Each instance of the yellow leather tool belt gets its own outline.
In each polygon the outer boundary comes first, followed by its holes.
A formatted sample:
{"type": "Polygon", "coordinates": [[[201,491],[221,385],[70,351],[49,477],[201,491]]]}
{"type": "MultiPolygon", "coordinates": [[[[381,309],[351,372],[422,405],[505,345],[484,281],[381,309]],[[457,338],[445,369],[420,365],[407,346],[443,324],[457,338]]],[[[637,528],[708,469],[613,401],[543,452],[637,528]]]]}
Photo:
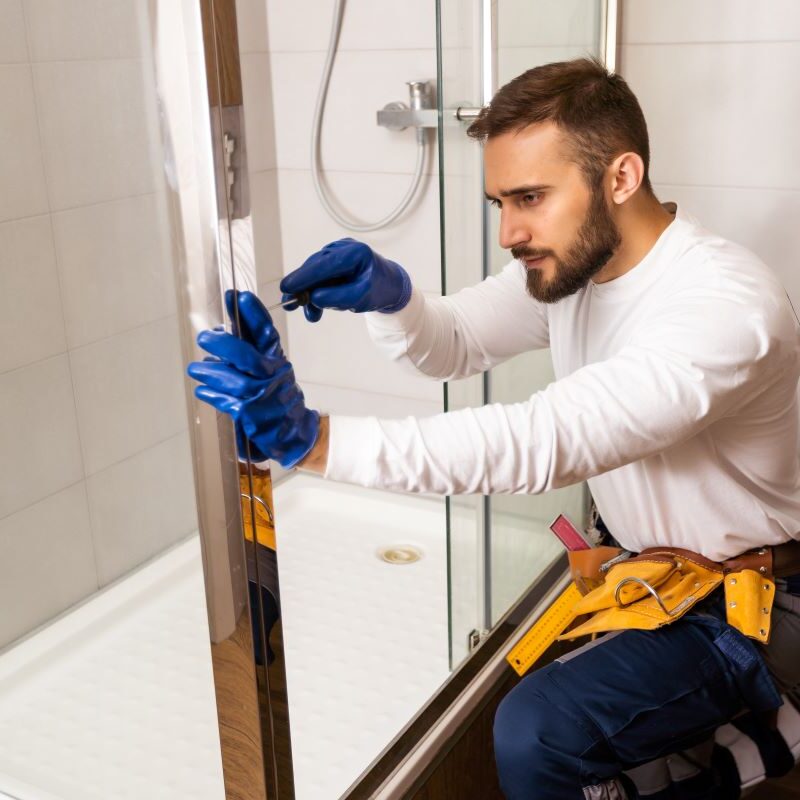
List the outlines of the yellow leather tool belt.
{"type": "Polygon", "coordinates": [[[558,638],[569,639],[586,634],[624,629],[654,629],[680,618],[693,606],[724,582],[727,621],[747,636],[764,643],[768,642],[775,588],[772,572],[772,548],[760,548],[720,563],[711,561],[699,554],[682,549],[661,547],[648,548],[636,556],[613,562],[625,552],[618,548],[598,547],[569,553],[570,566],[575,583],[582,595],[575,608],[575,616],[592,615],[589,619],[558,638]]]}

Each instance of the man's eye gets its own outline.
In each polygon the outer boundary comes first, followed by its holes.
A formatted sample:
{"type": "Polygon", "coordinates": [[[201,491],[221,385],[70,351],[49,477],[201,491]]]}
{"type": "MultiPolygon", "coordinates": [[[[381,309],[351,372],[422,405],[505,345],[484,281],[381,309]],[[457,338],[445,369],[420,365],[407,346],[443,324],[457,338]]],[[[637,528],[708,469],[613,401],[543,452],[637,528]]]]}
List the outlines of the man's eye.
{"type": "Polygon", "coordinates": [[[496,208],[501,208],[502,204],[500,200],[496,199],[493,199],[489,200],[490,205],[496,208]]]}
{"type": "Polygon", "coordinates": [[[522,196],[522,202],[527,205],[531,205],[538,201],[541,197],[541,193],[529,193],[522,196]]]}

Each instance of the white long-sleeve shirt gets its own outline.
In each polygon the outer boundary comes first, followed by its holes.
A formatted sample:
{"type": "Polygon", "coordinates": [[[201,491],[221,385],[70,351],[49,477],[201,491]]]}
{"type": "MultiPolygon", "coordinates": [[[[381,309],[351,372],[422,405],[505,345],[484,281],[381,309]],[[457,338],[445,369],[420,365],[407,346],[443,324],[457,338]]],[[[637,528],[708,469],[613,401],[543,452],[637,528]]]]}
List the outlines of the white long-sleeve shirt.
{"type": "Polygon", "coordinates": [[[784,290],[775,274],[752,253],[705,230],[681,208],[644,259],[624,275],[599,285],[592,282],[575,294],[554,304],[539,303],[526,292],[524,266],[513,260],[500,274],[448,297],[429,299],[415,288],[409,304],[397,314],[365,314],[371,336],[390,358],[437,380],[453,380],[476,374],[528,349],[550,347],[556,380],[524,402],[464,409],[423,418],[385,419],[332,415],[326,478],[389,490],[439,494],[540,493],[587,479],[601,516],[622,546],[635,551],[658,544],[684,547],[719,561],[753,547],[800,538],[800,439],[797,392],[800,369],[800,333],[784,290]]]}

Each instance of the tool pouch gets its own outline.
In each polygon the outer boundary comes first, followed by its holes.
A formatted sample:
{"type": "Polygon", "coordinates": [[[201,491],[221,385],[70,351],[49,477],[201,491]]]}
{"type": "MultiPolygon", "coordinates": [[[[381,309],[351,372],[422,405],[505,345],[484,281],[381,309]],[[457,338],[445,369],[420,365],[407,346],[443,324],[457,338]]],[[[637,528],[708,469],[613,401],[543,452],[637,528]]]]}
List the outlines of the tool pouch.
{"type": "Polygon", "coordinates": [[[768,642],[774,585],[764,566],[751,561],[748,555],[719,564],[692,552],[678,549],[650,548],[636,556],[614,564],[603,577],[600,565],[621,552],[618,548],[595,548],[569,553],[571,569],[579,590],[584,595],[574,607],[575,616],[591,614],[589,619],[558,638],[571,639],[586,634],[625,629],[654,629],[678,619],[725,581],[727,620],[745,635],[763,642],[768,642]],[[588,555],[597,552],[593,559],[588,555]]]}

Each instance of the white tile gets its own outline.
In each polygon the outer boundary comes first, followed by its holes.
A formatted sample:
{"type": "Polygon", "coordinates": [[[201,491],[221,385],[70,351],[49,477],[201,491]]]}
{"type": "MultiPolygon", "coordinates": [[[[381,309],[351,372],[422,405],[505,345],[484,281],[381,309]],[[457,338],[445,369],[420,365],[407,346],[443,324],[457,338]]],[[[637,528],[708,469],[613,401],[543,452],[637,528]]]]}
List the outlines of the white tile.
{"type": "Polygon", "coordinates": [[[188,536],[197,526],[191,455],[187,433],[182,433],[110,468],[99,472],[86,479],[99,582],[101,586],[121,576],[174,543],[188,536]]]}
{"type": "Polygon", "coordinates": [[[237,0],[236,5],[237,25],[239,48],[241,54],[259,52],[266,52],[268,48],[267,19],[267,5],[266,0],[237,0]]]}
{"type": "Polygon", "coordinates": [[[68,341],[73,348],[173,314],[176,308],[173,269],[166,218],[160,214],[155,195],[144,196],[84,207],[54,214],[53,220],[68,341]]]}
{"type": "Polygon", "coordinates": [[[672,0],[668,3],[658,0],[624,0],[621,4],[622,26],[621,43],[698,42],[779,40],[800,40],[800,5],[794,0],[768,0],[768,2],[754,3],[748,0],[672,0]]]}
{"type": "Polygon", "coordinates": [[[654,189],[662,203],[671,200],[683,205],[708,230],[743,245],[754,252],[779,275],[795,306],[800,314],[800,272],[797,268],[797,254],[800,250],[800,227],[796,224],[800,216],[800,190],[791,191],[743,188],[682,186],[655,184],[654,189]]]}
{"type": "Polygon", "coordinates": [[[83,476],[73,394],[67,356],[62,355],[0,375],[0,461],[0,518],[20,510],[79,481],[83,476]]]}
{"type": "Polygon", "coordinates": [[[282,240],[277,171],[271,170],[250,175],[251,210],[257,279],[259,285],[282,277],[282,240]]]}
{"type": "Polygon", "coordinates": [[[274,124],[272,106],[272,91],[270,75],[269,55],[265,53],[246,53],[241,55],[241,63],[248,171],[252,173],[276,168],[274,124]]]}
{"type": "Polygon", "coordinates": [[[800,152],[796,145],[796,129],[800,111],[800,94],[786,90],[786,77],[800,71],[800,46],[799,42],[762,44],[670,45],[625,46],[622,51],[621,70],[642,105],[650,133],[652,158],[651,177],[654,182],[723,186],[746,186],[793,189],[800,186],[800,152]]]}
{"type": "Polygon", "coordinates": [[[138,57],[142,54],[141,38],[149,33],[146,27],[146,19],[142,18],[147,5],[135,0],[82,0],[78,3],[55,0],[25,0],[25,6],[31,50],[31,61],[57,61],[81,59],[138,57]]]}
{"type": "Polygon", "coordinates": [[[324,385],[305,381],[301,387],[305,397],[307,407],[317,410],[324,414],[334,414],[356,416],[377,416],[383,418],[403,418],[409,416],[424,417],[444,412],[444,397],[443,384],[439,384],[441,397],[437,400],[420,400],[401,397],[375,392],[324,385]]]}
{"type": "Polygon", "coordinates": [[[384,394],[406,399],[439,402],[442,395],[442,383],[425,376],[417,376],[389,360],[371,340],[362,315],[346,312],[325,311],[319,322],[309,323],[299,309],[288,314],[289,339],[291,344],[290,357],[300,387],[306,382],[373,392],[378,386],[384,394]]]}
{"type": "Polygon", "coordinates": [[[48,207],[41,146],[37,121],[33,84],[30,68],[26,65],[0,66],[0,106],[3,110],[0,124],[0,221],[22,218],[46,212],[48,207]]]}
{"type": "Polygon", "coordinates": [[[532,45],[551,45],[596,47],[599,37],[601,4],[590,0],[538,0],[534,4],[527,0],[504,0],[497,4],[497,37],[499,47],[524,47],[532,45]]]}
{"type": "MultiPolygon", "coordinates": [[[[377,3],[372,0],[348,0],[344,13],[339,42],[339,51],[356,50],[435,48],[435,5],[427,0],[407,0],[402,3],[377,3]]],[[[270,51],[298,51],[327,50],[333,16],[333,0],[266,0],[269,25],[270,51]]]]}
{"type": "MultiPolygon", "coordinates": [[[[348,236],[366,242],[378,252],[402,265],[408,272],[414,284],[425,291],[441,294],[441,257],[439,235],[438,181],[429,178],[421,187],[415,203],[395,222],[386,228],[367,234],[354,233],[338,226],[323,209],[314,190],[309,171],[280,170],[279,175],[284,273],[288,273],[299,266],[313,253],[329,242],[348,236]]],[[[352,213],[369,221],[377,219],[389,212],[405,194],[409,184],[409,176],[359,173],[332,173],[327,176],[334,194],[352,213]]],[[[476,198],[481,189],[476,186],[476,198]]]]}
{"type": "Polygon", "coordinates": [[[0,521],[0,607],[14,612],[0,614],[0,647],[39,626],[96,590],[97,584],[85,485],[82,481],[0,521]]]}
{"type": "Polygon", "coordinates": [[[26,41],[26,31],[22,0],[0,0],[0,18],[3,23],[0,29],[0,63],[25,62],[29,59],[26,41]]]}
{"type": "Polygon", "coordinates": [[[152,127],[153,87],[148,85],[143,64],[134,60],[71,62],[52,64],[39,64],[34,67],[51,207],[56,210],[153,192],[155,187],[154,170],[159,158],[156,143],[161,140],[157,129],[152,127]]]}
{"type": "Polygon", "coordinates": [[[41,216],[18,221],[0,224],[0,341],[8,344],[0,349],[0,373],[65,351],[66,345],[57,271],[49,217],[41,216]]]}
{"type": "MultiPolygon", "coordinates": [[[[434,49],[359,52],[347,51],[338,54],[332,73],[322,126],[321,160],[324,169],[408,173],[413,173],[416,156],[416,130],[391,131],[376,124],[376,112],[393,101],[408,102],[407,80],[436,80],[436,58],[434,49]]],[[[273,53],[272,70],[278,167],[310,168],[310,147],[313,115],[324,61],[323,53],[273,53]]],[[[436,172],[436,163],[429,158],[427,170],[436,172]]]]}
{"type": "Polygon", "coordinates": [[[177,434],[187,426],[183,368],[178,338],[178,326],[175,318],[170,318],[76,349],[70,353],[86,474],[90,475],[177,434]]]}

